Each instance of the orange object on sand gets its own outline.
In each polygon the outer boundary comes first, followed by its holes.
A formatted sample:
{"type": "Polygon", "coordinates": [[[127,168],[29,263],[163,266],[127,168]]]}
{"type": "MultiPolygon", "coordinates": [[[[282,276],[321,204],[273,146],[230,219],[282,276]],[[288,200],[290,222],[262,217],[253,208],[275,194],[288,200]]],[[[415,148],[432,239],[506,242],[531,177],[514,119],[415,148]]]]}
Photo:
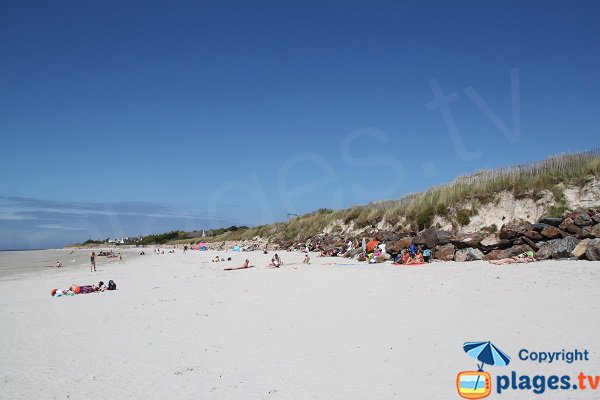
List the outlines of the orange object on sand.
{"type": "Polygon", "coordinates": [[[369,253],[373,251],[380,243],[380,242],[376,240],[371,240],[373,241],[368,242],[366,246],[367,253],[369,253]]]}
{"type": "Polygon", "coordinates": [[[79,294],[80,294],[81,290],[81,288],[79,286],[75,285],[73,285],[73,289],[72,289],[74,293],[79,294]]]}

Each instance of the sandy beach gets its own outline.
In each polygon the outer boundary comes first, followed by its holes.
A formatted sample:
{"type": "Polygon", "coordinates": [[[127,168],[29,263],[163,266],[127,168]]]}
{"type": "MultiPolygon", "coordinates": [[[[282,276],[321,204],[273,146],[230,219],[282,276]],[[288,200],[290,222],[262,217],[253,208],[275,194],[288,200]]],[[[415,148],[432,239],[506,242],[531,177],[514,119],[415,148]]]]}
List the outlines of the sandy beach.
{"type": "MultiPolygon", "coordinates": [[[[523,265],[492,266],[484,262],[459,263],[441,262],[418,267],[397,267],[390,264],[368,265],[345,259],[312,257],[311,265],[302,265],[303,253],[281,253],[285,265],[277,270],[264,268],[273,254],[221,252],[178,252],[174,254],[148,255],[118,263],[101,265],[95,274],[84,266],[0,279],[2,329],[0,336],[0,398],[81,399],[85,398],[222,399],[458,399],[455,384],[457,372],[474,369],[476,362],[462,351],[464,341],[493,341],[514,359],[510,369],[522,374],[577,374],[581,371],[600,374],[600,319],[600,262],[547,261],[523,265]],[[589,349],[591,359],[585,362],[542,364],[518,360],[517,353],[524,348],[539,351],[589,349]],[[110,280],[117,282],[117,291],[58,298],[50,297],[51,289],[110,280]],[[225,266],[239,265],[247,256],[256,268],[223,272],[225,266]],[[217,263],[210,262],[217,254],[233,261],[217,263]]],[[[538,398],[597,398],[593,392],[547,392],[538,398]]],[[[532,392],[507,392],[505,399],[533,396],[532,392]]],[[[508,373],[509,369],[490,367],[492,373],[508,373]]]]}

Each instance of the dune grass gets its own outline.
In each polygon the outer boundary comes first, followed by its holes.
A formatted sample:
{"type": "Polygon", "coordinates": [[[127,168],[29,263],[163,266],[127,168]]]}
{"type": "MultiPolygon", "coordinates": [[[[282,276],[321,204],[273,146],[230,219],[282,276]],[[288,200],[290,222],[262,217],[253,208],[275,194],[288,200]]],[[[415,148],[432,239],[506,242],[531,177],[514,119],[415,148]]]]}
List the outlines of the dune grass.
{"type": "MultiPolygon", "coordinates": [[[[600,177],[600,148],[585,152],[552,156],[540,162],[490,170],[483,170],[467,176],[461,176],[449,183],[433,187],[421,193],[407,195],[397,200],[383,201],[341,210],[323,209],[279,223],[234,231],[206,239],[210,241],[249,240],[258,236],[276,241],[287,241],[308,238],[322,232],[328,226],[336,221],[348,225],[353,224],[354,229],[373,227],[383,220],[393,225],[411,226],[420,229],[430,226],[436,216],[446,216],[450,210],[466,200],[476,200],[482,204],[492,201],[499,192],[511,191],[515,197],[538,196],[540,192],[547,190],[553,193],[556,204],[549,212],[550,215],[559,215],[566,207],[566,201],[563,190],[565,185],[582,187],[590,177],[600,177]]],[[[464,225],[469,224],[469,218],[478,212],[473,209],[458,210],[459,224],[464,225]]]]}

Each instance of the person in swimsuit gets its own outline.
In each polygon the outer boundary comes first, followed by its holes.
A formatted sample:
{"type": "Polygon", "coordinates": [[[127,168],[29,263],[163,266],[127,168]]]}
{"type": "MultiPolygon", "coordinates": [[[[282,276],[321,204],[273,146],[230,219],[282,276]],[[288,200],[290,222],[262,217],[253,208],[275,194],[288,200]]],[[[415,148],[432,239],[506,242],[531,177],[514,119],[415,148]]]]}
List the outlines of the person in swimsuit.
{"type": "Polygon", "coordinates": [[[92,272],[92,267],[94,272],[95,270],[96,272],[96,256],[95,252],[92,252],[91,259],[90,272],[92,272]]]}

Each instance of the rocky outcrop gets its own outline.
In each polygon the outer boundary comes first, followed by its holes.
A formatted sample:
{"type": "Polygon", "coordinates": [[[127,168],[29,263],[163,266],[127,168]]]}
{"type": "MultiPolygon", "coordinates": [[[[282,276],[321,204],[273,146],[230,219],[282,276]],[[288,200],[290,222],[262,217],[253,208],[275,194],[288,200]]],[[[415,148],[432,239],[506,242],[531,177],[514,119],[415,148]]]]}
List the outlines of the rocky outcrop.
{"type": "MultiPolygon", "coordinates": [[[[513,257],[529,251],[534,251],[538,260],[566,258],[600,260],[600,210],[596,209],[569,211],[560,218],[541,217],[535,224],[524,220],[514,220],[502,225],[497,233],[490,233],[489,230],[462,234],[445,230],[430,228],[418,232],[402,230],[396,231],[370,231],[363,235],[351,236],[322,234],[294,242],[281,243],[279,248],[303,248],[308,245],[313,251],[323,251],[344,254],[349,240],[359,244],[363,238],[369,240],[376,239],[386,245],[386,251],[391,257],[395,257],[412,244],[425,248],[432,249],[433,258],[445,261],[495,260],[513,257]]],[[[361,248],[346,254],[352,257],[358,257],[361,248]]]]}

